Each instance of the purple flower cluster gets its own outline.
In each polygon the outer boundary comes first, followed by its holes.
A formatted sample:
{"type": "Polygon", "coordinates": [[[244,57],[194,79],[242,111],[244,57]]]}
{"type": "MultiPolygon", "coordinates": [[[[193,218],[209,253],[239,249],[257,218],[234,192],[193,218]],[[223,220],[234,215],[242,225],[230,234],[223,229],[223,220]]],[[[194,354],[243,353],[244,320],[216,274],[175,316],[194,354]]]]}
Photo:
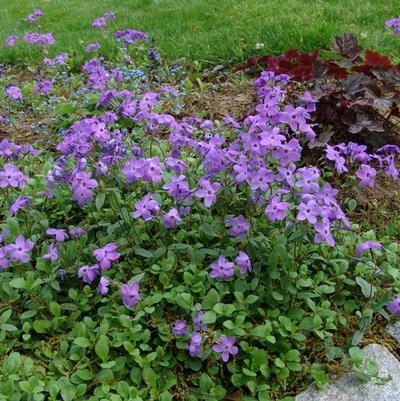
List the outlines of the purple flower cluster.
{"type": "Polygon", "coordinates": [[[355,173],[359,181],[359,186],[373,188],[375,183],[375,178],[378,171],[382,171],[385,175],[390,176],[393,180],[397,180],[399,176],[399,171],[396,165],[396,162],[400,153],[400,149],[396,146],[388,145],[378,149],[376,153],[371,154],[367,152],[367,147],[364,145],[360,145],[350,142],[346,144],[342,143],[334,146],[327,145],[325,151],[327,160],[334,161],[336,173],[341,174],[349,171],[350,166],[359,166],[355,173]]]}
{"type": "Polygon", "coordinates": [[[101,47],[99,43],[90,43],[85,46],[85,52],[89,53],[97,50],[101,47]]]}
{"type": "Polygon", "coordinates": [[[5,96],[6,96],[10,99],[15,101],[19,101],[23,100],[23,97],[20,88],[17,86],[13,85],[13,86],[8,87],[5,92],[5,96]]]}
{"type": "Polygon", "coordinates": [[[49,46],[54,44],[55,40],[52,33],[38,33],[34,32],[32,33],[28,32],[24,34],[24,41],[30,44],[44,46],[49,46]]]}
{"type": "Polygon", "coordinates": [[[133,43],[138,40],[144,40],[148,37],[146,33],[132,29],[126,29],[121,31],[117,31],[115,34],[115,38],[119,39],[120,40],[125,44],[129,44],[133,43]]]}
{"type": "Polygon", "coordinates": [[[386,21],[385,25],[386,29],[393,29],[393,33],[399,36],[400,36],[400,17],[396,18],[392,18],[386,21]]]}
{"type": "Polygon", "coordinates": [[[27,16],[27,21],[32,24],[34,24],[36,23],[36,19],[43,16],[44,15],[42,11],[39,9],[35,9],[32,13],[27,16]]]}
{"type": "Polygon", "coordinates": [[[6,46],[10,47],[14,46],[14,45],[18,39],[19,38],[18,35],[11,35],[7,37],[4,42],[6,46]]]}
{"type": "Polygon", "coordinates": [[[15,240],[15,242],[4,246],[0,247],[0,269],[4,269],[8,267],[10,262],[15,263],[28,263],[30,259],[30,252],[35,244],[31,241],[26,239],[20,234],[15,240]]]}
{"type": "Polygon", "coordinates": [[[109,20],[113,20],[116,19],[116,16],[114,12],[107,12],[101,17],[96,18],[92,23],[92,27],[98,29],[102,29],[107,27],[107,23],[109,20]]]}
{"type": "Polygon", "coordinates": [[[33,90],[34,95],[35,94],[39,93],[45,96],[49,95],[52,89],[52,82],[49,80],[42,80],[37,84],[33,90]]]}
{"type": "Polygon", "coordinates": [[[19,170],[15,165],[9,163],[5,163],[0,171],[0,188],[12,187],[13,188],[24,188],[27,183],[28,177],[23,174],[19,170]]]}

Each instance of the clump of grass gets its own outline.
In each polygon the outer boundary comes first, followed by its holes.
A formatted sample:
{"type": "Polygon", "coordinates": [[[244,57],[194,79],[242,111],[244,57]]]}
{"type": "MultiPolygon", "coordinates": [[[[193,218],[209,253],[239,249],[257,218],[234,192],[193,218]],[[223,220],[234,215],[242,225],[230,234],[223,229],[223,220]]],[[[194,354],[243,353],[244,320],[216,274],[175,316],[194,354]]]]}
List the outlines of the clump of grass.
{"type": "MultiPolygon", "coordinates": [[[[65,51],[80,53],[87,42],[97,41],[102,44],[102,51],[106,54],[112,51],[112,35],[103,35],[101,31],[91,28],[92,20],[110,10],[117,12],[118,20],[110,23],[109,30],[113,30],[130,27],[148,32],[157,42],[164,55],[171,59],[184,58],[206,62],[229,64],[239,63],[255,52],[255,43],[263,43],[265,47],[257,52],[277,54],[295,46],[304,51],[327,47],[333,36],[349,30],[359,36],[365,46],[393,56],[398,56],[396,38],[389,34],[382,34],[383,22],[398,13],[398,2],[394,0],[338,0],[331,2],[320,0],[282,0],[278,1],[250,0],[239,2],[232,0],[121,0],[101,0],[94,2],[79,0],[54,0],[50,2],[43,0],[17,0],[3,4],[0,24],[0,39],[2,43],[9,34],[21,34],[29,30],[53,31],[57,44],[49,50],[53,54],[65,51]],[[46,15],[39,21],[40,27],[32,26],[23,20],[36,7],[40,7],[46,15]]],[[[42,56],[42,51],[24,45],[11,49],[0,45],[0,57],[3,62],[38,62],[42,56]]]]}

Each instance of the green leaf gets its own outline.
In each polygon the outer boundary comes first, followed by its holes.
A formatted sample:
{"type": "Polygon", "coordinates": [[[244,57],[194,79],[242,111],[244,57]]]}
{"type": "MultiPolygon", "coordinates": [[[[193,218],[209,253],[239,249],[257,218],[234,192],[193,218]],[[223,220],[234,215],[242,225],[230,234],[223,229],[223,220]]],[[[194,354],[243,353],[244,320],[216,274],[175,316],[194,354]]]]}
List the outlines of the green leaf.
{"type": "Polygon", "coordinates": [[[140,256],[142,256],[146,258],[150,258],[153,257],[153,253],[143,248],[137,247],[135,249],[135,253],[140,256]]]}
{"type": "Polygon", "coordinates": [[[210,377],[207,374],[203,373],[200,377],[199,382],[200,386],[200,390],[204,393],[207,393],[211,387],[212,385],[212,381],[210,377]]]}
{"type": "Polygon", "coordinates": [[[145,367],[143,370],[143,379],[147,385],[151,388],[156,388],[157,386],[157,378],[156,374],[153,369],[149,367],[145,367]]]}
{"type": "Polygon", "coordinates": [[[76,373],[79,378],[83,380],[88,381],[92,379],[93,379],[94,375],[90,370],[86,369],[81,369],[83,370],[78,370],[76,373]]]}
{"type": "Polygon", "coordinates": [[[36,332],[39,333],[45,333],[49,330],[50,326],[50,321],[46,320],[35,320],[33,323],[33,327],[36,332]]]}
{"type": "Polygon", "coordinates": [[[55,109],[55,113],[58,115],[66,115],[71,113],[76,110],[72,103],[60,103],[56,105],[55,109]]]}
{"type": "Polygon", "coordinates": [[[100,212],[104,204],[106,198],[106,194],[103,192],[101,192],[97,194],[95,201],[96,209],[100,212]]]}
{"type": "Polygon", "coordinates": [[[214,323],[216,320],[216,313],[213,311],[209,311],[205,312],[202,319],[203,323],[207,325],[210,324],[214,323]]]}
{"type": "Polygon", "coordinates": [[[360,287],[363,294],[366,298],[371,298],[375,295],[376,289],[376,287],[369,283],[364,279],[360,277],[356,277],[356,279],[355,280],[360,287]]]}
{"type": "Polygon", "coordinates": [[[75,397],[76,393],[76,387],[70,383],[66,383],[68,384],[63,384],[63,385],[61,389],[61,396],[64,401],[73,401],[75,397]]]}
{"type": "Polygon", "coordinates": [[[242,370],[245,375],[251,377],[257,377],[257,374],[254,372],[246,368],[243,368],[242,370]]]}
{"type": "Polygon", "coordinates": [[[25,288],[26,283],[24,278],[18,277],[20,278],[16,278],[10,281],[9,284],[11,287],[21,289],[21,288],[25,288]]]}
{"type": "Polygon", "coordinates": [[[80,347],[86,348],[87,347],[91,346],[91,343],[88,338],[84,337],[79,337],[74,339],[74,343],[80,347]]]}
{"type": "Polygon", "coordinates": [[[61,308],[59,304],[53,301],[52,300],[49,304],[49,309],[51,313],[55,316],[60,316],[61,310],[61,308]]]}
{"type": "Polygon", "coordinates": [[[15,326],[10,324],[3,323],[5,324],[1,324],[0,329],[6,331],[16,331],[19,329],[15,326]]]}
{"type": "Polygon", "coordinates": [[[103,362],[107,361],[109,352],[108,338],[104,335],[101,335],[99,340],[98,341],[95,346],[95,350],[96,354],[100,357],[103,362]]]}
{"type": "Polygon", "coordinates": [[[4,364],[3,366],[7,373],[10,374],[15,373],[18,368],[21,362],[21,358],[19,353],[17,352],[13,352],[4,359],[4,364]]]}
{"type": "Polygon", "coordinates": [[[213,288],[211,289],[210,289],[204,298],[202,304],[203,309],[212,309],[216,304],[220,302],[220,296],[218,292],[213,288]]]}
{"type": "Polygon", "coordinates": [[[358,347],[351,347],[349,350],[349,354],[353,361],[356,366],[360,366],[364,359],[364,352],[358,347]]]}
{"type": "Polygon", "coordinates": [[[187,293],[181,293],[177,295],[175,299],[177,304],[184,309],[189,310],[192,308],[193,304],[193,298],[191,294],[187,293]]]}

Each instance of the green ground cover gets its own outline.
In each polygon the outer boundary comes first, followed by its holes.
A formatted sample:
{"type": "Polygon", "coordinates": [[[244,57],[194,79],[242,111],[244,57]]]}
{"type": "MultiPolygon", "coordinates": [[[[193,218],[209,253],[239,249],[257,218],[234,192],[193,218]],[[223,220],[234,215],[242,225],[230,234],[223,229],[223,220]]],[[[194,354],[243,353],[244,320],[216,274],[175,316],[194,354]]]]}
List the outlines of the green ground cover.
{"type": "MultiPolygon", "coordinates": [[[[129,28],[144,30],[154,38],[162,52],[170,58],[186,58],[190,60],[204,60],[216,63],[232,64],[242,61],[254,52],[256,43],[264,43],[264,49],[258,52],[279,54],[292,46],[311,51],[319,47],[327,48],[333,36],[349,30],[359,37],[363,45],[393,56],[397,55],[398,43],[393,35],[383,32],[383,22],[399,12],[398,0],[261,0],[121,0],[117,2],[112,0],[87,1],[81,0],[1,0],[0,40],[11,34],[22,34],[28,30],[54,33],[57,44],[50,49],[51,54],[64,51],[80,52],[87,41],[97,41],[102,44],[104,52],[110,52],[113,44],[111,35],[90,28],[92,20],[108,11],[116,11],[118,18],[109,25],[108,31],[129,28]],[[40,28],[31,25],[24,19],[36,7],[41,8],[47,17],[39,21],[40,28]]],[[[41,50],[20,44],[16,48],[10,49],[0,46],[0,61],[5,62],[38,61],[42,57],[41,50]]]]}

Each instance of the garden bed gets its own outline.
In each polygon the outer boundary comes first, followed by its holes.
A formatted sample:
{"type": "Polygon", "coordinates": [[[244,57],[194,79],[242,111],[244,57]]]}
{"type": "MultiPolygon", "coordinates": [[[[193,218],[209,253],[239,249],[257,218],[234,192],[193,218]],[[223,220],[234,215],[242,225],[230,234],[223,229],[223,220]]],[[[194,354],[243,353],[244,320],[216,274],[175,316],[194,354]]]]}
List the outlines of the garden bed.
{"type": "MultiPolygon", "coordinates": [[[[312,381],[322,389],[334,375],[351,370],[367,380],[379,377],[374,363],[360,364],[360,347],[376,340],[391,313],[400,315],[399,228],[393,217],[398,209],[398,146],[363,146],[350,141],[324,140],[325,120],[318,121],[320,101],[281,72],[264,71],[253,81],[240,74],[206,71],[163,61],[145,32],[128,29],[115,32],[112,57],[101,58],[96,43],[87,44],[87,60],[62,53],[51,57],[25,75],[7,68],[0,77],[1,104],[0,181],[2,213],[0,228],[0,335],[1,343],[0,396],[7,400],[63,400],[252,401],[289,400],[312,381]]],[[[51,33],[26,35],[28,45],[48,48],[55,41],[51,33]]],[[[104,29],[116,18],[112,12],[93,20],[93,29],[104,29]]],[[[398,353],[388,336],[381,335],[380,341],[398,353]]],[[[8,37],[10,47],[18,46],[19,37],[8,37]]],[[[29,18],[44,18],[38,9],[29,18]]],[[[356,133],[370,135],[365,127],[356,133]]]]}

